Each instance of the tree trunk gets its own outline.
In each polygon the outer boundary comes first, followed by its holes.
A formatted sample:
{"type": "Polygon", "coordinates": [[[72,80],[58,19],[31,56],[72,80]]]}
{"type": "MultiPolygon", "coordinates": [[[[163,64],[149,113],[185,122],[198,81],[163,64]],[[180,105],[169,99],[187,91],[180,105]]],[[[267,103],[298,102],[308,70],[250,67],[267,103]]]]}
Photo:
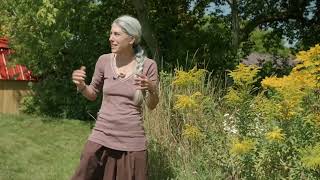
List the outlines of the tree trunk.
{"type": "Polygon", "coordinates": [[[240,26],[239,13],[238,4],[238,0],[231,0],[231,5],[230,3],[231,8],[232,22],[232,45],[234,49],[234,51],[237,51],[239,47],[240,26]]]}
{"type": "Polygon", "coordinates": [[[132,0],[132,2],[137,12],[138,18],[140,20],[142,27],[143,31],[143,35],[142,35],[144,39],[151,51],[153,57],[157,62],[158,58],[157,58],[159,55],[158,48],[158,44],[156,39],[154,35],[150,26],[147,14],[147,9],[145,5],[145,1],[143,0],[132,0]]]}

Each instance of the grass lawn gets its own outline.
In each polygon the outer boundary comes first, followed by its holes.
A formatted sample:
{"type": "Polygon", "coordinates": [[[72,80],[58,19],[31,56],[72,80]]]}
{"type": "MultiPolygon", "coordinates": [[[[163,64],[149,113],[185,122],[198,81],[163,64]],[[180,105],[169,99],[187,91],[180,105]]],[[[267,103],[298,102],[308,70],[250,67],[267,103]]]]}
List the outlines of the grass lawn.
{"type": "Polygon", "coordinates": [[[66,180],[70,178],[79,162],[80,153],[88,135],[90,132],[90,124],[76,120],[66,120],[45,118],[22,115],[8,115],[0,114],[0,180],[66,180]]]}

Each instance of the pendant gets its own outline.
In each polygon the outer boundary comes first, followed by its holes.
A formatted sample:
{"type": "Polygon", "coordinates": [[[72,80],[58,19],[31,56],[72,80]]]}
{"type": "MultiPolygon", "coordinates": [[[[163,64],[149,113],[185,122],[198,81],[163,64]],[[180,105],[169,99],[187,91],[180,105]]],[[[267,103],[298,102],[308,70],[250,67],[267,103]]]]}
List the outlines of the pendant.
{"type": "Polygon", "coordinates": [[[124,73],[120,73],[119,76],[120,78],[124,78],[126,75],[124,73]]]}

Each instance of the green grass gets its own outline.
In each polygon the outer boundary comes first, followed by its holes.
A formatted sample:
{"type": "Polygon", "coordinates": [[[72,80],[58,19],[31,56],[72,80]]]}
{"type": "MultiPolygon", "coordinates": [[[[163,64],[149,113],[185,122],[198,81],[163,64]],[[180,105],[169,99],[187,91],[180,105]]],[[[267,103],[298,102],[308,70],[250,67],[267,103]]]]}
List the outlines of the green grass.
{"type": "MultiPolygon", "coordinates": [[[[8,115],[0,114],[0,180],[69,180],[78,164],[81,151],[87,138],[90,133],[92,125],[91,123],[77,120],[57,119],[48,118],[25,115],[8,115]]],[[[168,150],[156,143],[151,141],[148,148],[149,170],[149,178],[152,180],[159,180],[174,179],[173,171],[170,167],[169,158],[162,153],[168,150]]]]}
{"type": "Polygon", "coordinates": [[[80,153],[88,135],[90,132],[90,124],[76,120],[65,120],[45,118],[22,115],[6,115],[0,114],[0,180],[66,180],[70,178],[79,162],[80,153]]]}

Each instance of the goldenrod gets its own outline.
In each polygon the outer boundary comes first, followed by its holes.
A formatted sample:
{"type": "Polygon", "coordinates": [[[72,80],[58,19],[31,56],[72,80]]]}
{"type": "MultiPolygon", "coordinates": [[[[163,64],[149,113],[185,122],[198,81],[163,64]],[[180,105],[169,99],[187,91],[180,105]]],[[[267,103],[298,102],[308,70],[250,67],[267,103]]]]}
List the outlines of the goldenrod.
{"type": "Polygon", "coordinates": [[[196,109],[200,106],[199,105],[200,98],[198,97],[203,95],[199,92],[196,92],[190,96],[186,95],[177,95],[177,99],[174,108],[176,109],[183,110],[192,109],[196,109]]]}
{"type": "Polygon", "coordinates": [[[196,85],[201,83],[201,81],[205,76],[207,71],[203,69],[197,69],[195,66],[194,68],[187,72],[185,71],[176,69],[175,72],[175,77],[173,82],[171,82],[175,85],[179,86],[183,86],[196,85]]]}
{"type": "Polygon", "coordinates": [[[241,140],[235,140],[232,144],[231,146],[230,153],[236,155],[240,155],[248,153],[250,151],[254,148],[255,144],[252,140],[245,140],[239,141],[241,140]]]}
{"type": "Polygon", "coordinates": [[[284,140],[284,136],[286,136],[282,133],[282,129],[278,128],[276,128],[271,131],[266,133],[266,139],[270,141],[274,141],[279,142],[283,140],[284,140]]]}
{"type": "Polygon", "coordinates": [[[257,79],[256,77],[258,73],[260,70],[260,68],[254,65],[250,65],[248,66],[243,64],[239,64],[236,68],[236,69],[230,72],[229,74],[233,79],[235,83],[235,84],[240,85],[246,85],[253,84],[257,79]]]}
{"type": "Polygon", "coordinates": [[[204,134],[195,126],[188,124],[187,123],[184,127],[182,135],[186,138],[192,141],[197,141],[202,139],[203,137],[204,139],[204,134]]]}

